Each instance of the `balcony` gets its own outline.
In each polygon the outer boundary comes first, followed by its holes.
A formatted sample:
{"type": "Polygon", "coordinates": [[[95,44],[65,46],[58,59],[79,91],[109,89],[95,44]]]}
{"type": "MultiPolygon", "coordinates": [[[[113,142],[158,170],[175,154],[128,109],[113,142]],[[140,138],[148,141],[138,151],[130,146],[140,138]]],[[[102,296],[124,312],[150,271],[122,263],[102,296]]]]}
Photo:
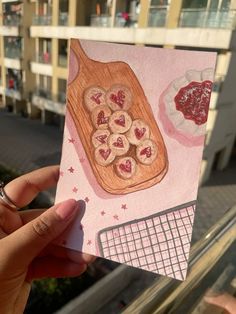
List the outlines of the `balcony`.
{"type": "Polygon", "coordinates": [[[59,55],[58,58],[58,65],[61,67],[65,67],[66,69],[67,65],[67,56],[65,55],[59,55]]]}
{"type": "Polygon", "coordinates": [[[22,56],[22,52],[21,48],[17,48],[9,46],[5,47],[4,55],[6,58],[15,59],[20,59],[22,56]]]}
{"type": "Polygon", "coordinates": [[[22,93],[19,89],[5,88],[5,96],[12,98],[16,100],[20,100],[18,101],[22,100],[22,93]]]}
{"type": "Polygon", "coordinates": [[[21,15],[13,14],[7,14],[9,15],[4,15],[3,20],[3,25],[6,26],[19,26],[21,23],[21,15]]]}
{"type": "Polygon", "coordinates": [[[179,24],[180,28],[181,27],[214,28],[229,29],[235,29],[236,23],[236,10],[217,10],[195,9],[183,9],[181,12],[179,24]]]}
{"type": "Polygon", "coordinates": [[[45,53],[39,53],[36,57],[36,62],[39,63],[47,64],[51,64],[51,53],[47,52],[43,52],[45,53]]]}
{"type": "Polygon", "coordinates": [[[36,55],[35,61],[32,61],[31,64],[31,71],[36,74],[40,74],[45,75],[52,76],[53,68],[52,70],[51,58],[51,54],[49,53],[40,53],[36,55]]]}
{"type": "Polygon", "coordinates": [[[104,14],[100,14],[102,15],[91,15],[90,20],[90,25],[93,27],[111,27],[112,21],[112,20],[111,16],[104,14]]]}
{"type": "Polygon", "coordinates": [[[68,24],[68,13],[66,12],[61,12],[59,15],[58,20],[58,24],[61,26],[67,26],[68,24]]]}
{"type": "Polygon", "coordinates": [[[66,104],[66,92],[59,92],[57,96],[57,101],[62,104],[66,104]]]}
{"type": "Polygon", "coordinates": [[[42,110],[45,110],[53,112],[61,115],[65,115],[65,100],[64,102],[65,97],[65,93],[61,93],[56,96],[52,95],[51,91],[48,90],[44,88],[38,87],[35,91],[32,97],[32,104],[42,110]]]}
{"type": "Polygon", "coordinates": [[[168,9],[165,5],[164,7],[157,6],[150,7],[148,22],[148,26],[151,27],[165,27],[166,23],[167,13],[168,13],[168,9]]]}
{"type": "Polygon", "coordinates": [[[38,25],[42,26],[47,25],[51,25],[52,23],[52,16],[48,15],[36,15],[34,16],[33,17],[32,24],[34,25],[38,25]]]}

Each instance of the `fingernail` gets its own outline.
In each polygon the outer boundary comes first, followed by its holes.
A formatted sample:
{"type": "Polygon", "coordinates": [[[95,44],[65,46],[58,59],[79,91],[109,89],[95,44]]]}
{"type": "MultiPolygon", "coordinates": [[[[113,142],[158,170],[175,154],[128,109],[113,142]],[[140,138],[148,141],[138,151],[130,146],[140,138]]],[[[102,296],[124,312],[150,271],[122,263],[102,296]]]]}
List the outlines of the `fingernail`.
{"type": "Polygon", "coordinates": [[[73,199],[70,199],[62,203],[56,208],[56,212],[59,217],[63,220],[69,219],[74,213],[76,209],[77,211],[78,205],[77,201],[73,199]]]}

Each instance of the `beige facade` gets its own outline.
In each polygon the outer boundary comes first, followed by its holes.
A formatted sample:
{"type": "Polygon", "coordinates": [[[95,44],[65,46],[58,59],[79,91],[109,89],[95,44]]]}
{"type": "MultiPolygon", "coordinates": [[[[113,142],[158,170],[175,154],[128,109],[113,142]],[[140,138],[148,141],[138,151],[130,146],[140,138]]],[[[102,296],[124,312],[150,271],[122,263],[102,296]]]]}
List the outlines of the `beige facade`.
{"type": "Polygon", "coordinates": [[[235,67],[236,59],[235,48],[236,44],[234,35],[236,0],[225,0],[173,1],[143,0],[137,1],[115,0],[100,1],[92,0],[51,0],[27,1],[1,1],[0,12],[3,18],[0,22],[0,46],[1,76],[0,93],[2,97],[4,106],[11,106],[15,112],[21,111],[32,117],[41,117],[42,121],[46,123],[55,119],[63,121],[65,110],[66,87],[69,41],[72,37],[84,39],[173,48],[214,51],[218,53],[214,90],[212,94],[207,131],[206,144],[202,166],[202,182],[208,178],[213,166],[222,169],[227,165],[235,140],[236,132],[236,91],[234,87],[236,76],[235,67]],[[20,87],[15,85],[22,83],[20,87]]]}

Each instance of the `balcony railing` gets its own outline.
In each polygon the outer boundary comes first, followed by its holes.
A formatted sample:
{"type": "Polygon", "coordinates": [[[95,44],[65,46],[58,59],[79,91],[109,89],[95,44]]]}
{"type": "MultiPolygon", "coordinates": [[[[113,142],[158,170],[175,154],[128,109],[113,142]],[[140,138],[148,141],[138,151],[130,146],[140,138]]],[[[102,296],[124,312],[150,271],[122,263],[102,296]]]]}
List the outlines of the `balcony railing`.
{"type": "Polygon", "coordinates": [[[66,93],[64,92],[59,92],[57,96],[57,100],[59,103],[66,104],[66,93]]]}
{"type": "Polygon", "coordinates": [[[4,15],[3,20],[3,25],[6,26],[19,26],[21,22],[21,15],[14,14],[10,14],[8,15],[4,15]]]}
{"type": "Polygon", "coordinates": [[[56,95],[53,95],[51,91],[45,88],[41,87],[37,87],[34,92],[34,95],[54,102],[57,103],[65,104],[66,102],[66,93],[64,92],[60,92],[56,95]]]}
{"type": "Polygon", "coordinates": [[[20,59],[22,56],[22,52],[20,48],[10,47],[5,47],[5,51],[4,55],[6,58],[15,59],[20,59]]]}
{"type": "Polygon", "coordinates": [[[150,27],[165,27],[166,23],[167,13],[168,13],[168,9],[165,5],[165,7],[156,7],[150,8],[149,14],[148,25],[150,27]]]}
{"type": "Polygon", "coordinates": [[[189,9],[183,9],[181,13],[179,24],[180,27],[188,27],[211,28],[215,28],[234,29],[236,25],[236,10],[221,10],[189,9]]]}
{"type": "Polygon", "coordinates": [[[38,55],[36,55],[35,61],[39,63],[50,64],[51,64],[52,59],[51,57],[51,53],[47,52],[43,53],[39,53],[38,55]]]}
{"type": "Polygon", "coordinates": [[[48,15],[37,15],[33,16],[32,24],[35,25],[51,25],[52,23],[52,16],[48,15]]]}
{"type": "Polygon", "coordinates": [[[65,55],[59,55],[58,58],[58,65],[62,67],[67,67],[67,56],[65,55]]]}
{"type": "Polygon", "coordinates": [[[68,25],[68,13],[64,12],[62,14],[62,11],[59,15],[58,22],[59,25],[63,26],[68,25]]]}
{"type": "Polygon", "coordinates": [[[15,89],[11,88],[6,88],[5,91],[5,95],[8,97],[15,98],[13,99],[21,100],[22,96],[21,97],[22,93],[22,92],[20,88],[15,89]]]}
{"type": "MultiPolygon", "coordinates": [[[[112,18],[110,15],[104,14],[100,14],[102,15],[91,15],[90,20],[90,25],[94,27],[112,27],[112,18]]],[[[131,15],[124,13],[118,13],[115,18],[114,25],[114,27],[134,27],[137,23],[131,15]]]]}
{"type": "Polygon", "coordinates": [[[44,98],[51,100],[53,99],[51,91],[45,88],[41,87],[37,87],[35,90],[34,95],[44,98]]]}
{"type": "Polygon", "coordinates": [[[100,15],[91,15],[90,24],[91,26],[96,27],[109,27],[113,26],[110,24],[112,24],[112,20],[111,16],[104,14],[100,15]]]}

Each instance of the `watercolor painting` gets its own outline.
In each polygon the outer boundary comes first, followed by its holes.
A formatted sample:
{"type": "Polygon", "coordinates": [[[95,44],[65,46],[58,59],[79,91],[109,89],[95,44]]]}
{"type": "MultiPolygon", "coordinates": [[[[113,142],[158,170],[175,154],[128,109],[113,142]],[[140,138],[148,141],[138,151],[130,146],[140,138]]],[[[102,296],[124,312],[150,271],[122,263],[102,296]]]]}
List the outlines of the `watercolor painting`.
{"type": "Polygon", "coordinates": [[[60,173],[55,202],[59,202],[69,198],[73,198],[84,201],[85,206],[69,231],[58,240],[58,244],[77,250],[181,280],[186,278],[187,268],[196,202],[200,168],[216,58],[216,53],[165,49],[105,43],[100,42],[72,39],[70,53],[69,73],[67,91],[67,105],[60,173]]]}
{"type": "Polygon", "coordinates": [[[166,173],[168,168],[168,160],[165,145],[150,106],[141,85],[130,67],[127,63],[118,61],[107,63],[95,61],[89,58],[84,52],[78,40],[74,40],[71,44],[71,48],[79,65],[79,69],[75,79],[68,87],[68,101],[67,108],[74,119],[76,127],[92,169],[98,182],[104,190],[113,194],[125,194],[152,186],[160,181],[166,173]],[[77,99],[82,99],[82,105],[78,106],[77,99]]]}

